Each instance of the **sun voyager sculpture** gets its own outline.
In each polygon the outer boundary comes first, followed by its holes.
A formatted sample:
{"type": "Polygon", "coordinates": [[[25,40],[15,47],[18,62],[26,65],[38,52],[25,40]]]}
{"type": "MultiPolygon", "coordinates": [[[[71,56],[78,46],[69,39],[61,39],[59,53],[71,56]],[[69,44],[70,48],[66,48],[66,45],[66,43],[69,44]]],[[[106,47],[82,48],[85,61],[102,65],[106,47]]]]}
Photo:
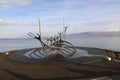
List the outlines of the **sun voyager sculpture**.
{"type": "Polygon", "coordinates": [[[43,40],[41,33],[41,29],[40,20],[38,21],[39,23],[39,33],[34,34],[34,33],[29,32],[28,35],[31,36],[31,37],[36,39],[40,41],[38,42],[40,42],[42,47],[40,48],[34,49],[36,50],[31,51],[30,55],[32,56],[33,54],[40,58],[41,59],[48,57],[52,55],[58,55],[56,54],[61,55],[65,58],[69,58],[73,56],[76,52],[76,50],[74,46],[69,42],[65,40],[67,28],[67,26],[64,26],[64,30],[62,32],[58,32],[55,36],[52,36],[44,38],[45,39],[43,40]],[[43,41],[45,40],[47,41],[43,41]]]}

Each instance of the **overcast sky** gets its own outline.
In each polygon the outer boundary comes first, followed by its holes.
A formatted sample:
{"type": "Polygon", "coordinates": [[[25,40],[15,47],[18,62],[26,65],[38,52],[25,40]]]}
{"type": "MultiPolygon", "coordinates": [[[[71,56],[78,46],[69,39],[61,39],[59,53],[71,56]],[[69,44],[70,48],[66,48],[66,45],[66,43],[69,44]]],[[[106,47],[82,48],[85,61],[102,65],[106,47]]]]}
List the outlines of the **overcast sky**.
{"type": "Polygon", "coordinates": [[[45,35],[47,35],[55,33],[59,31],[62,31],[63,29],[62,22],[63,24],[63,15],[64,17],[65,22],[68,26],[68,34],[72,33],[76,33],[92,31],[120,31],[120,0],[0,0],[0,38],[10,38],[27,37],[26,33],[27,34],[29,32],[34,32],[34,33],[38,32],[38,17],[40,17],[41,21],[42,29],[42,33],[45,35]]]}

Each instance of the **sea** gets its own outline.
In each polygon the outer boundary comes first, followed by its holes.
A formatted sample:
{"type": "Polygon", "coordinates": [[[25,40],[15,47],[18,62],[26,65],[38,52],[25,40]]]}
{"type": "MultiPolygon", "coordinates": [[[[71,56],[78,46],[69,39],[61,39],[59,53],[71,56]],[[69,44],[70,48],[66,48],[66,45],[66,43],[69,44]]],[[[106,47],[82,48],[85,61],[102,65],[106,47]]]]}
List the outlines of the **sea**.
{"type": "MultiPolygon", "coordinates": [[[[86,47],[99,48],[104,49],[108,49],[118,51],[120,51],[120,37],[96,37],[98,38],[92,37],[91,38],[89,37],[85,38],[71,38],[65,39],[74,45],[75,46],[86,47]]],[[[23,49],[34,48],[41,47],[40,42],[38,40],[31,38],[19,38],[15,39],[0,39],[0,52],[3,52],[13,50],[18,50],[23,49]]]]}

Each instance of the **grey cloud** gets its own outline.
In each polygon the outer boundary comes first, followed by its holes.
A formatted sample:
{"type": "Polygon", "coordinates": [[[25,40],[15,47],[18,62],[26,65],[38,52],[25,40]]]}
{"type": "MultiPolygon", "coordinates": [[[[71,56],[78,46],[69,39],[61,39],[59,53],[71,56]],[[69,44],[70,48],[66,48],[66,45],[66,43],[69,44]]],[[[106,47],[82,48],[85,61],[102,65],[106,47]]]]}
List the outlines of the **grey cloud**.
{"type": "Polygon", "coordinates": [[[37,24],[38,23],[26,22],[21,22],[9,21],[0,19],[0,26],[36,26],[37,24]]]}

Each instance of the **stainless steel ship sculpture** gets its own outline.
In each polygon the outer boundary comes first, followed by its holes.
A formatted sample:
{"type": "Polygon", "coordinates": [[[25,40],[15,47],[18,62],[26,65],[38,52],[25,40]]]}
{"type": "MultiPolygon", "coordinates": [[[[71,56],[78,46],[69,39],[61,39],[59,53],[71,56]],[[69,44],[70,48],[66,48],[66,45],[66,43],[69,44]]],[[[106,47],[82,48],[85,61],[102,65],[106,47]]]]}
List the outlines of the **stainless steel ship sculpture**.
{"type": "Polygon", "coordinates": [[[65,40],[66,35],[67,27],[65,26],[63,31],[58,33],[57,35],[49,37],[43,38],[47,41],[45,41],[42,39],[41,30],[40,19],[39,22],[39,33],[34,34],[30,32],[27,34],[30,36],[33,38],[34,38],[40,41],[42,47],[40,48],[38,48],[31,52],[31,56],[33,54],[37,56],[42,59],[46,57],[50,57],[49,56],[58,54],[63,56],[65,58],[69,58],[75,54],[76,52],[76,50],[74,46],[69,42],[65,40]]]}

